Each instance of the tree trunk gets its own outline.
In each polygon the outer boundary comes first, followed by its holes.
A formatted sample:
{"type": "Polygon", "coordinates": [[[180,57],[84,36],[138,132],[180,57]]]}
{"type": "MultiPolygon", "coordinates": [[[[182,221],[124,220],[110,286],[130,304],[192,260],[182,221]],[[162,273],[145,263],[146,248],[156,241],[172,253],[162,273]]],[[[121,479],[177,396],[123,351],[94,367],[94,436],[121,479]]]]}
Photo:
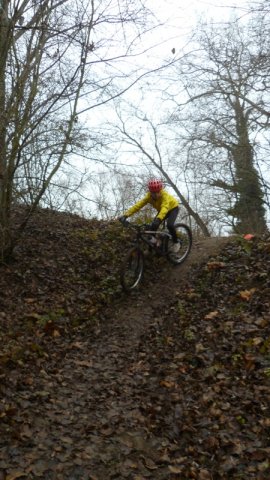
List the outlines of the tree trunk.
{"type": "Polygon", "coordinates": [[[235,180],[235,187],[238,197],[233,209],[231,213],[237,218],[237,222],[235,228],[236,233],[256,233],[261,234],[268,230],[265,219],[265,210],[263,204],[263,193],[257,172],[254,166],[253,149],[250,143],[248,133],[248,126],[247,117],[244,115],[243,110],[238,99],[235,101],[236,125],[238,136],[238,143],[233,147],[232,152],[235,168],[236,179],[235,180]]]}
{"type": "Polygon", "coordinates": [[[6,84],[5,80],[7,59],[10,41],[10,28],[8,16],[8,0],[2,0],[0,7],[0,258],[4,256],[9,244],[9,224],[10,210],[7,205],[7,148],[6,141],[7,125],[6,100],[6,84]]]}

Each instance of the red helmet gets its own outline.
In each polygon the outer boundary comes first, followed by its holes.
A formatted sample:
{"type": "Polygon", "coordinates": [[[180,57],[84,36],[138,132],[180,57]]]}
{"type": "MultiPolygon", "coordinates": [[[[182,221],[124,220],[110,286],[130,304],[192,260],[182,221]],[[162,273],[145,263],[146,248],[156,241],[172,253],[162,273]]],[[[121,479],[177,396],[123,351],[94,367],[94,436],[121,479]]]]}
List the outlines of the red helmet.
{"type": "Polygon", "coordinates": [[[150,192],[155,193],[160,192],[162,190],[163,186],[163,184],[161,180],[157,179],[152,179],[148,181],[148,188],[150,192]]]}

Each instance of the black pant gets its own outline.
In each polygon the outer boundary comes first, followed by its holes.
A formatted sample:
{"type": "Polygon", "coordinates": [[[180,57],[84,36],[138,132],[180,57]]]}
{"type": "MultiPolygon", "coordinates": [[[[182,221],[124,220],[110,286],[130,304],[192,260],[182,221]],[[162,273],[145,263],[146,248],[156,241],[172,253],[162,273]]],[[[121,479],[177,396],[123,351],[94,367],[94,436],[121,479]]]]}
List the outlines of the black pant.
{"type": "Polygon", "coordinates": [[[175,229],[174,225],[179,211],[179,207],[177,206],[168,212],[165,218],[167,221],[167,227],[169,231],[172,236],[173,242],[176,243],[177,241],[176,229],[175,229]]]}

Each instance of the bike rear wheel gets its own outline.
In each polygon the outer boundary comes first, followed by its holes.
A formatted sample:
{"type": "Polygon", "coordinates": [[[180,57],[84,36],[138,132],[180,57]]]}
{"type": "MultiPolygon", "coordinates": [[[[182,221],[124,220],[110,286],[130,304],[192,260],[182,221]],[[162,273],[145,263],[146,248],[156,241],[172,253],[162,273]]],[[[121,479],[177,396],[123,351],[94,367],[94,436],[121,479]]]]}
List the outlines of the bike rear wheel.
{"type": "Polygon", "coordinates": [[[141,281],[143,277],[144,265],[144,257],[143,253],[141,249],[134,246],[128,253],[123,262],[120,273],[120,281],[123,288],[127,292],[129,292],[136,288],[141,281]]]}
{"type": "Polygon", "coordinates": [[[189,255],[192,245],[192,234],[191,230],[188,225],[180,223],[176,223],[175,227],[179,244],[179,249],[176,253],[172,249],[175,244],[170,239],[168,242],[168,252],[167,256],[170,262],[176,265],[183,263],[189,255]]]}

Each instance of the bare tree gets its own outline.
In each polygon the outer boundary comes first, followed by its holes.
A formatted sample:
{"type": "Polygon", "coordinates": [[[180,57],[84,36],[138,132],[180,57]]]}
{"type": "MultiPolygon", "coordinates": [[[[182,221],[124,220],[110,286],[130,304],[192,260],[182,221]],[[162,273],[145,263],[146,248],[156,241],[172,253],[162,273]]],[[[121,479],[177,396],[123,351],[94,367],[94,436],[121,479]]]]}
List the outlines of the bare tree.
{"type": "Polygon", "coordinates": [[[0,9],[0,247],[2,258],[11,253],[31,215],[41,200],[52,180],[63,164],[68,162],[89,138],[83,131],[80,117],[83,113],[107,102],[129,88],[136,80],[134,67],[130,72],[124,71],[123,62],[128,55],[138,55],[139,33],[146,29],[147,12],[140,0],[130,3],[123,1],[114,3],[109,1],[101,2],[93,0],[46,0],[39,2],[32,0],[1,0],[0,9]],[[12,230],[12,213],[14,205],[23,198],[30,206],[17,231],[12,230]],[[122,62],[122,71],[119,64],[117,75],[112,74],[114,61],[122,62]]]}
{"type": "Polygon", "coordinates": [[[99,172],[95,174],[94,179],[91,183],[92,199],[96,206],[96,214],[97,216],[107,220],[121,216],[125,210],[127,210],[129,206],[137,201],[139,196],[141,196],[145,186],[143,182],[142,178],[134,176],[123,168],[111,168],[106,171],[99,172]]]}
{"type": "Polygon", "coordinates": [[[173,113],[170,117],[171,124],[178,124],[182,131],[185,129],[186,144],[189,148],[189,154],[194,163],[194,168],[200,168],[204,183],[221,190],[230,198],[231,207],[226,210],[232,218],[232,223],[236,232],[252,231],[261,233],[266,230],[264,194],[259,174],[255,167],[255,151],[258,147],[256,135],[263,129],[263,113],[258,106],[264,105],[264,98],[268,93],[266,87],[262,88],[266,71],[263,59],[263,51],[268,49],[269,39],[265,38],[265,43],[261,46],[261,35],[251,39],[249,26],[243,27],[236,22],[225,27],[201,25],[197,31],[196,38],[199,48],[179,62],[177,73],[180,85],[184,83],[185,100],[179,101],[174,98],[176,105],[173,113]],[[183,118],[189,110],[189,121],[184,126],[183,118]]]}
{"type": "Polygon", "coordinates": [[[205,223],[199,214],[194,210],[189,202],[182,193],[177,183],[178,179],[174,168],[174,164],[165,148],[168,141],[162,134],[162,125],[156,125],[145,114],[136,109],[132,111],[130,106],[127,120],[124,119],[123,108],[123,101],[118,112],[118,121],[112,127],[112,131],[109,135],[113,136],[118,139],[118,145],[122,144],[121,156],[125,156],[136,155],[137,161],[141,160],[135,169],[141,172],[143,166],[144,172],[144,185],[147,177],[150,173],[161,176],[165,182],[176,194],[187,213],[188,218],[194,220],[195,225],[198,225],[205,236],[210,236],[210,233],[205,223]],[[145,135],[148,130],[149,136],[145,135]]]}

